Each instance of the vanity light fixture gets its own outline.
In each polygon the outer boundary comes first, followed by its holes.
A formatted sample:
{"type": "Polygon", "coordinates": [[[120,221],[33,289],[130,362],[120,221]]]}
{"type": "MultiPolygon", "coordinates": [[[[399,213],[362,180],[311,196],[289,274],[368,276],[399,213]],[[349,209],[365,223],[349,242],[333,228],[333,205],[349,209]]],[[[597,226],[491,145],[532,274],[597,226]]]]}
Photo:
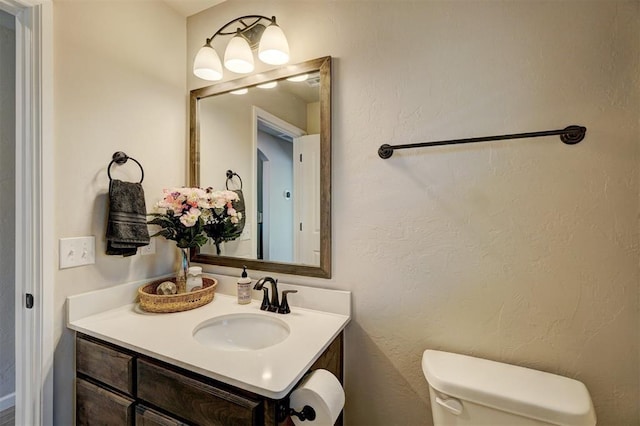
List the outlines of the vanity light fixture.
{"type": "Polygon", "coordinates": [[[241,89],[235,90],[230,92],[231,94],[236,95],[243,95],[248,93],[248,89],[247,88],[243,88],[241,89]]]}
{"type": "Polygon", "coordinates": [[[224,53],[224,67],[233,72],[242,74],[251,73],[254,69],[254,63],[252,50],[258,48],[258,57],[262,62],[272,65],[281,65],[289,62],[289,48],[287,40],[281,28],[277,25],[275,15],[270,18],[260,15],[247,15],[234,19],[226,24],[210,37],[206,39],[206,43],[198,52],[194,60],[193,71],[196,76],[202,79],[212,81],[222,80],[223,74],[222,64],[218,55],[211,43],[216,36],[222,36],[233,35],[224,53]]]}

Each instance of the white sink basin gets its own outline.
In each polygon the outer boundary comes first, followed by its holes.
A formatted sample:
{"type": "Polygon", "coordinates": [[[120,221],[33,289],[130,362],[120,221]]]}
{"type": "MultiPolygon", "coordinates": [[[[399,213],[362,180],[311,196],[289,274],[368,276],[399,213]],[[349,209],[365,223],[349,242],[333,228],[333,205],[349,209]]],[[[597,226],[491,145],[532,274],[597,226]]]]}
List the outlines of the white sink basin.
{"type": "Polygon", "coordinates": [[[205,321],[197,325],[193,331],[193,337],[200,343],[220,350],[235,351],[246,351],[263,349],[280,343],[290,335],[290,329],[285,322],[277,318],[265,315],[240,313],[220,316],[205,321]]]}

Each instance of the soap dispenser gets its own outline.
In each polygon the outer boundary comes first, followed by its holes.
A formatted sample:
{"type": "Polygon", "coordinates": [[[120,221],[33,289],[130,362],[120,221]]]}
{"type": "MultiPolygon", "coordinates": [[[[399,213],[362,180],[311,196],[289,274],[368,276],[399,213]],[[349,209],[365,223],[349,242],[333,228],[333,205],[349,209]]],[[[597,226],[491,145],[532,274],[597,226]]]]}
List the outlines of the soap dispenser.
{"type": "Polygon", "coordinates": [[[202,272],[202,267],[194,266],[188,268],[188,272],[186,286],[186,291],[189,292],[201,289],[203,285],[202,272]]]}
{"type": "Polygon", "coordinates": [[[243,271],[241,277],[237,283],[237,304],[249,304],[251,301],[251,280],[248,276],[246,270],[246,266],[243,266],[243,271]]]}

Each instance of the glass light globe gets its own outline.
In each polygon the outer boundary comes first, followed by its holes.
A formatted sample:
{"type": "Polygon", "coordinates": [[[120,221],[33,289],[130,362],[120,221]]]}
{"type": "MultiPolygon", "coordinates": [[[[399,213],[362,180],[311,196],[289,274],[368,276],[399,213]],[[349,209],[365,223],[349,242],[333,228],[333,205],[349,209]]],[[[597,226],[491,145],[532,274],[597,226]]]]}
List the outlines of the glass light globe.
{"type": "Polygon", "coordinates": [[[238,34],[231,39],[225,51],[224,60],[224,66],[231,71],[237,73],[244,74],[252,72],[254,69],[253,54],[247,40],[238,33],[238,34]]]}
{"type": "Polygon", "coordinates": [[[277,81],[273,81],[271,82],[265,83],[257,85],[256,87],[263,89],[271,89],[277,87],[278,83],[277,81]]]}
{"type": "Polygon", "coordinates": [[[287,63],[289,60],[289,48],[287,40],[282,30],[275,22],[275,17],[272,17],[272,24],[265,29],[262,35],[259,45],[258,57],[262,62],[273,65],[281,65],[287,63]]]}
{"type": "Polygon", "coordinates": [[[205,44],[198,52],[194,60],[193,69],[193,74],[204,80],[213,81],[221,80],[223,76],[222,66],[218,55],[214,49],[208,44],[205,44]]]}
{"type": "Polygon", "coordinates": [[[300,74],[302,75],[295,76],[288,78],[287,77],[287,81],[294,82],[302,82],[306,81],[309,77],[309,75],[307,74],[300,74]]]}

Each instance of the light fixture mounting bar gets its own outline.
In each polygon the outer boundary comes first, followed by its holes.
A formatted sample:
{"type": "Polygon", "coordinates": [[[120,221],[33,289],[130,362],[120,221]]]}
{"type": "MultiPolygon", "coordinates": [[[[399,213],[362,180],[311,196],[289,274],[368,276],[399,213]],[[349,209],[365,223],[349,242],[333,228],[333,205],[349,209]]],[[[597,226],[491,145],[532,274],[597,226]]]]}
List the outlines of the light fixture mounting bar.
{"type": "Polygon", "coordinates": [[[439,141],[396,145],[382,144],[378,150],[378,155],[383,159],[387,159],[391,157],[395,149],[403,149],[423,147],[449,145],[482,142],[502,140],[529,138],[546,136],[559,135],[562,142],[569,145],[577,144],[584,139],[587,128],[582,126],[572,125],[564,129],[512,134],[492,136],[470,138],[439,141]]]}
{"type": "Polygon", "coordinates": [[[225,24],[209,38],[206,39],[206,44],[210,44],[215,37],[219,35],[225,36],[237,34],[238,31],[247,39],[252,49],[255,49],[266,26],[260,21],[266,21],[269,25],[275,21],[275,17],[270,18],[262,15],[246,15],[233,19],[225,24]]]}

